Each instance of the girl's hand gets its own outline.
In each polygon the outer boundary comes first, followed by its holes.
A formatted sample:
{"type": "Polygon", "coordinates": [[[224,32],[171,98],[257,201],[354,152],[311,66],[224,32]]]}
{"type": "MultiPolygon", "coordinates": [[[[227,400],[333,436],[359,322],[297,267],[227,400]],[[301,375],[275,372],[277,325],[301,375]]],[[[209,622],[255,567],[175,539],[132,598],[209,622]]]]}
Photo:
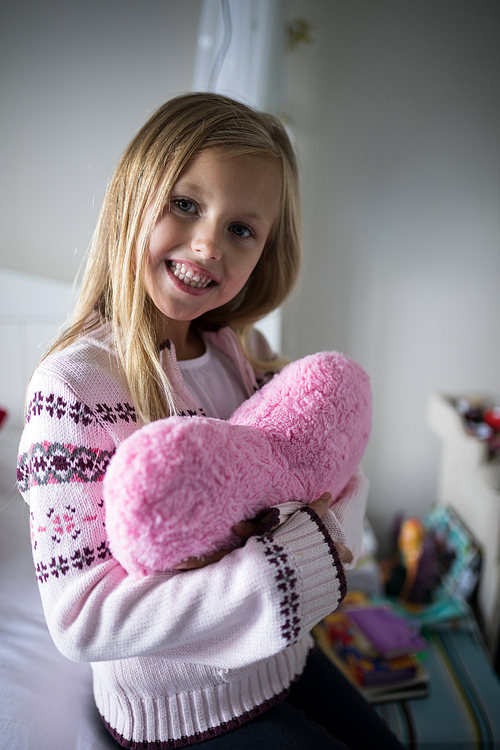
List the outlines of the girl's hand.
{"type": "MultiPolygon", "coordinates": [[[[174,566],[174,569],[179,571],[197,569],[218,561],[230,553],[233,549],[223,549],[199,558],[189,558],[174,566]]],[[[255,535],[261,534],[266,530],[265,521],[265,517],[262,522],[258,523],[248,520],[240,522],[231,529],[240,537],[245,540],[255,535]]]]}
{"type": "MultiPolygon", "coordinates": [[[[199,558],[189,558],[174,566],[175,570],[180,571],[191,570],[201,568],[220,560],[232,551],[232,549],[223,549],[199,558]]],[[[234,526],[232,530],[240,537],[245,540],[252,536],[261,534],[265,531],[269,529],[268,522],[272,516],[271,514],[269,518],[265,517],[258,523],[248,520],[240,522],[234,526]]],[[[331,493],[324,493],[321,497],[309,504],[309,505],[321,519],[330,506],[332,498],[331,493]]],[[[348,548],[341,544],[335,543],[342,564],[349,563],[352,559],[352,555],[348,548]]]]}
{"type": "Polygon", "coordinates": [[[231,549],[223,549],[200,558],[189,558],[174,566],[174,570],[179,571],[185,571],[204,567],[221,559],[232,551],[231,549]]]}
{"type": "Polygon", "coordinates": [[[329,508],[331,503],[332,497],[331,493],[326,492],[318,499],[310,503],[309,507],[313,509],[320,518],[322,518],[324,514],[329,508]]]}

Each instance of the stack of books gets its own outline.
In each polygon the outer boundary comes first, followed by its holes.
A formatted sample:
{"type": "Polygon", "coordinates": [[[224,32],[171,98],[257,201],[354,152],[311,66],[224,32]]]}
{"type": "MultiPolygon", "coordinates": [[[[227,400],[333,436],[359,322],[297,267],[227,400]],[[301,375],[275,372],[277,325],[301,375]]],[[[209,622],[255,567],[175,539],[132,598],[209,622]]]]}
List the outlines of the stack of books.
{"type": "Polygon", "coordinates": [[[429,695],[429,677],[422,664],[421,657],[428,645],[420,633],[420,625],[399,615],[387,605],[367,605],[343,607],[325,618],[313,631],[317,644],[345,675],[360,691],[371,704],[397,700],[406,700],[429,695]]]}

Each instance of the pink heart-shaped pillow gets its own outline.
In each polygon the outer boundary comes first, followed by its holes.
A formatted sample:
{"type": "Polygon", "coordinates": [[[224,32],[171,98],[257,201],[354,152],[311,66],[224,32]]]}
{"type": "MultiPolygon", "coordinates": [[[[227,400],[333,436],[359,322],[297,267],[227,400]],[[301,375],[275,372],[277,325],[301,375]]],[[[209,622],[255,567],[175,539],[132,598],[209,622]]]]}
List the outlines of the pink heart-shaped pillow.
{"type": "Polygon", "coordinates": [[[309,503],[328,490],[336,500],[357,468],[367,445],[371,426],[371,394],[368,376],[358,364],[344,355],[334,352],[322,352],[291,363],[238,408],[228,421],[199,417],[172,417],[151,423],[136,431],[118,447],[104,478],[106,525],[112,554],[130,574],[140,575],[167,570],[188,557],[198,557],[235,543],[235,536],[231,529],[239,521],[253,518],[263,509],[292,500],[309,503]]]}

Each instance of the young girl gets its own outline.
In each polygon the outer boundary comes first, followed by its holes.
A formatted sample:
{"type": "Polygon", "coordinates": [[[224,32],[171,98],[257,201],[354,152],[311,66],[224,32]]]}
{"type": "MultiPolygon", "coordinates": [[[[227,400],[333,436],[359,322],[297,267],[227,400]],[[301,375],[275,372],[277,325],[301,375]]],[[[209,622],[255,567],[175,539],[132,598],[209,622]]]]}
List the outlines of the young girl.
{"type": "Polygon", "coordinates": [[[55,644],[67,658],[92,663],[96,705],[112,737],[125,748],[174,748],[198,743],[203,748],[255,748],[261,738],[267,748],[383,748],[400,747],[373,712],[329,664],[312,652],[311,627],[338,605],[346,590],[343,562],[358,553],[367,483],[360,474],[353,493],[328,510],[329,494],[298,510],[293,500],[279,507],[279,525],[266,530],[245,518],[235,529],[245,544],[199,560],[188,560],[175,571],[132,580],[110,554],[106,534],[101,480],[119,443],[145,423],[174,414],[225,418],[282,364],[250,324],[283,303],[297,276],[300,252],[297,167],[289,140],[278,120],[218,95],[193,93],[169,101],[152,116],[124,152],[108,190],[93,241],[73,322],[57,341],[32,378],[19,462],[19,488],[30,505],[33,555],[47,622],[55,644]]]}

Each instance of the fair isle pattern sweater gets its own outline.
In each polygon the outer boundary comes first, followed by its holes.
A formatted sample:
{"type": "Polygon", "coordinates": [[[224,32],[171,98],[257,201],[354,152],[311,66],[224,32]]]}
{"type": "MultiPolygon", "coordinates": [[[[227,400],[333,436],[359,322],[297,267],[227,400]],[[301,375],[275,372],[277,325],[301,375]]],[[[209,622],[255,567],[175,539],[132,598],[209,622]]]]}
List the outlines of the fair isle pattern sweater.
{"type": "MultiPolygon", "coordinates": [[[[255,537],[214,565],[187,572],[156,573],[138,581],[130,577],[112,556],[106,537],[102,479],[117,445],[140,426],[105,329],[44,360],[32,379],[25,427],[21,441],[18,471],[18,485],[30,508],[33,557],[48,628],[57,647],[69,659],[92,663],[95,701],[106,725],[116,741],[126,748],[179,748],[213,737],[241,725],[283,698],[292,682],[301,674],[311,645],[310,628],[336,607],[345,593],[345,575],[333,541],[345,543],[358,556],[367,485],[361,474],[353,478],[344,497],[321,519],[310,509],[294,501],[278,507],[277,527],[267,534],[255,537]]],[[[249,396],[257,386],[257,380],[230,329],[205,335],[237,364],[249,396]]],[[[172,346],[164,348],[159,356],[175,387],[180,411],[189,416],[203,413],[183,384],[172,346]]]]}

